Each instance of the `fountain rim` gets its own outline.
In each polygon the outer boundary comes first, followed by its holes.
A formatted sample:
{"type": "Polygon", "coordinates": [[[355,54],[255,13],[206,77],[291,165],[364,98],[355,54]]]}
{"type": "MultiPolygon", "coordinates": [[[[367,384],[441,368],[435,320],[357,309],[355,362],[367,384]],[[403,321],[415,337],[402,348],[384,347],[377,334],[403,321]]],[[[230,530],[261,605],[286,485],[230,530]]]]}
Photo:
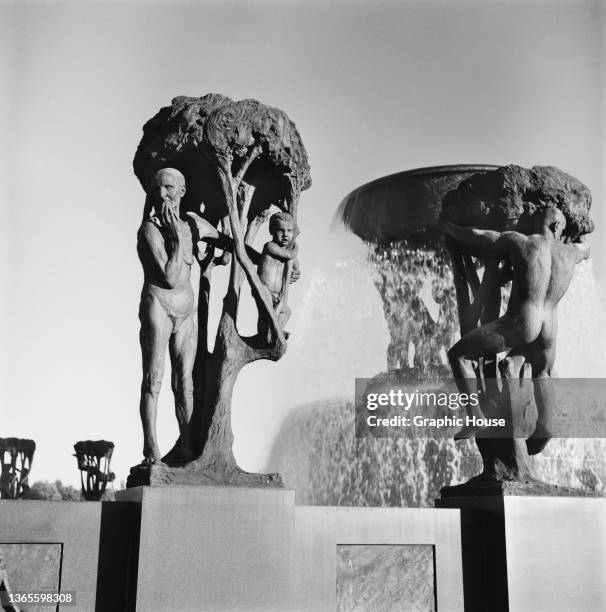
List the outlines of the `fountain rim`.
{"type": "Polygon", "coordinates": [[[351,206],[355,206],[358,198],[369,191],[375,190],[391,182],[403,182],[409,179],[420,179],[436,177],[443,177],[460,173],[469,174],[494,171],[502,167],[494,164],[448,164],[445,165],[420,167],[383,176],[358,186],[342,198],[336,210],[330,227],[330,231],[336,231],[343,226],[347,227],[356,235],[363,240],[369,242],[375,242],[378,236],[361,236],[350,227],[349,220],[344,219],[344,211],[351,206]]]}
{"type": "Polygon", "coordinates": [[[443,176],[449,174],[455,174],[461,171],[470,171],[477,170],[478,172],[487,171],[492,171],[502,167],[501,165],[489,164],[445,164],[447,165],[421,167],[389,174],[372,180],[357,187],[348,193],[342,200],[342,202],[346,200],[355,193],[361,190],[370,188],[387,180],[404,177],[429,176],[435,175],[443,176]]]}

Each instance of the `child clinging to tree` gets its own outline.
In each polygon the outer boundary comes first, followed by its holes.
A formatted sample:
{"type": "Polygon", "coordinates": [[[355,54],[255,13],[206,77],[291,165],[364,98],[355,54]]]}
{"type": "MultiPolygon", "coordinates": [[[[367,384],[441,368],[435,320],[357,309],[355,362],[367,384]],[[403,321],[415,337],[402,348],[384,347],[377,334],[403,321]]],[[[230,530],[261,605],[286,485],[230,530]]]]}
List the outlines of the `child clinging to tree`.
{"type": "MultiPolygon", "coordinates": [[[[283,290],[285,267],[291,262],[290,284],[299,279],[300,275],[299,263],[297,258],[298,252],[298,247],[295,242],[297,233],[293,216],[285,212],[279,212],[272,215],[269,222],[269,229],[272,239],[264,245],[258,267],[258,272],[260,279],[270,291],[273,305],[282,329],[290,317],[291,312],[284,300],[285,294],[283,290]]],[[[267,322],[260,316],[258,324],[258,331],[260,336],[266,336],[268,332],[267,322]]]]}

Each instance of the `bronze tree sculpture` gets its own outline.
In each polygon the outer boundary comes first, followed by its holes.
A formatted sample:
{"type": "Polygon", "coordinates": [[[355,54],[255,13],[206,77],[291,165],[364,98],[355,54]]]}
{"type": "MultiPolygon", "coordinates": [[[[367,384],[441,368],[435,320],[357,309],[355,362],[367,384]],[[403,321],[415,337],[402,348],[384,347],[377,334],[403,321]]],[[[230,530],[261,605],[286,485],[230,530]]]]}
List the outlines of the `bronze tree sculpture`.
{"type": "Polygon", "coordinates": [[[110,469],[111,460],[114,448],[114,443],[104,440],[92,441],[79,441],[74,446],[75,454],[81,475],[81,489],[83,497],[88,501],[100,501],[105,491],[108,483],[113,482],[115,475],[110,469]]]}
{"type": "Polygon", "coordinates": [[[234,101],[217,93],[199,97],[175,97],[170,107],[162,108],[144,127],[144,133],[133,162],[135,173],[147,193],[144,220],[149,217],[154,206],[149,187],[161,168],[173,168],[185,177],[185,189],[179,204],[180,220],[191,220],[196,254],[200,267],[200,275],[197,311],[197,348],[193,370],[193,409],[187,428],[187,452],[183,453],[184,437],[182,432],[174,447],[159,461],[150,461],[131,470],[128,485],[159,483],[216,484],[258,486],[282,486],[278,475],[248,474],[238,467],[232,452],[231,399],[236,378],[243,367],[260,359],[278,361],[287,349],[281,314],[287,311],[288,287],[293,277],[294,260],[285,264],[279,308],[257,271],[257,254],[252,244],[260,228],[267,220],[272,206],[292,215],[296,235],[299,196],[311,183],[307,154],[295,125],[284,112],[252,100],[234,101]],[[213,269],[230,265],[229,280],[212,353],[208,349],[209,300],[213,269]],[[243,280],[248,281],[258,312],[260,333],[247,337],[240,334],[236,324],[243,280]]]}

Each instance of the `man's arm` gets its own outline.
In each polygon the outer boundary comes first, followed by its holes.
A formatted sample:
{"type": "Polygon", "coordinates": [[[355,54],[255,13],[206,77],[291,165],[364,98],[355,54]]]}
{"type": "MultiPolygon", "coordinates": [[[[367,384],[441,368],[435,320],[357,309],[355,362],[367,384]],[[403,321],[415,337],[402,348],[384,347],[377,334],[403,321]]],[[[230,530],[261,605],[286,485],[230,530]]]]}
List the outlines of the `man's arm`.
{"type": "Polygon", "coordinates": [[[292,272],[291,275],[290,282],[291,284],[295,282],[299,279],[301,275],[300,266],[298,258],[295,258],[293,262],[292,272]]]}
{"type": "MultiPolygon", "coordinates": [[[[233,238],[223,232],[219,231],[204,219],[195,213],[191,212],[185,213],[194,224],[195,231],[194,240],[199,241],[201,240],[215,247],[225,251],[233,251],[233,238]]],[[[258,265],[260,261],[261,254],[248,244],[245,244],[246,251],[253,264],[258,265]]]]}
{"type": "Polygon", "coordinates": [[[150,222],[145,221],[138,232],[138,250],[140,259],[145,269],[151,266],[152,276],[163,282],[169,288],[175,288],[181,274],[184,261],[182,254],[182,246],[180,238],[180,228],[169,229],[168,250],[165,246],[163,237],[159,230],[150,222]]]}
{"type": "Polygon", "coordinates": [[[292,248],[281,247],[273,241],[267,242],[264,248],[264,252],[268,253],[272,257],[281,261],[288,261],[297,257],[298,253],[298,247],[295,243],[292,248]]]}
{"type": "Polygon", "coordinates": [[[446,222],[442,224],[443,232],[458,241],[469,246],[484,250],[495,250],[507,254],[518,251],[527,237],[520,233],[515,231],[509,231],[501,232],[490,230],[483,230],[471,227],[460,226],[450,222],[446,222]]]}
{"type": "Polygon", "coordinates": [[[460,226],[450,222],[444,222],[442,225],[443,232],[458,241],[469,246],[484,249],[494,248],[501,237],[503,233],[491,230],[482,230],[471,227],[460,226]]]}

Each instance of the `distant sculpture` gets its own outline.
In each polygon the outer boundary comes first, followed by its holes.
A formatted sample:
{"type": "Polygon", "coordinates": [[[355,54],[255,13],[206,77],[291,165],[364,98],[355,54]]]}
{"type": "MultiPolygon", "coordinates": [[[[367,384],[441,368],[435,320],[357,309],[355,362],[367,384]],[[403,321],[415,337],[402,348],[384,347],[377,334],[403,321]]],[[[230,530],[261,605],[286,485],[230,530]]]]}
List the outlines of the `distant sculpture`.
{"type": "MultiPolygon", "coordinates": [[[[281,326],[284,327],[290,317],[291,312],[284,298],[284,292],[290,283],[296,282],[300,276],[300,271],[298,259],[298,247],[295,242],[296,236],[296,229],[293,216],[288,213],[279,212],[272,215],[269,221],[269,231],[273,239],[266,243],[263,248],[257,270],[260,279],[270,292],[273,306],[281,326]]],[[[266,337],[269,330],[269,323],[260,310],[258,333],[260,337],[266,337]]]]}
{"type": "Polygon", "coordinates": [[[141,224],[139,253],[147,275],[142,300],[142,345],[144,364],[141,409],[144,427],[144,464],[133,467],[126,486],[160,483],[259,486],[282,486],[278,474],[251,474],[239,469],[232,451],[231,402],[234,384],[241,368],[258,359],[277,361],[286,351],[285,321],[288,317],[288,285],[298,277],[295,240],[300,193],[311,185],[306,151],[296,127],[284,112],[252,100],[234,101],[222,95],[211,94],[198,98],[179,96],[148,121],[132,165],[144,189],[154,186],[145,209],[156,212],[141,224]],[[173,378],[180,435],[173,448],[161,458],[155,435],[155,419],[163,356],[168,343],[173,364],[173,378]],[[209,348],[209,309],[212,274],[216,267],[230,265],[229,278],[212,352],[209,348]],[[243,282],[247,281],[258,311],[259,331],[252,337],[242,336],[236,323],[243,282]],[[251,245],[272,210],[279,209],[283,217],[275,217],[271,227],[274,245],[260,256],[251,245]],[[197,309],[188,278],[195,255],[201,265],[197,309]],[[183,218],[192,222],[190,230],[183,218]]]}
{"type": "MultiPolygon", "coordinates": [[[[516,370],[525,362],[531,365],[538,417],[535,430],[527,441],[528,454],[537,454],[544,448],[551,436],[549,427],[551,390],[549,381],[556,356],[557,306],[570,284],[577,263],[589,257],[589,247],[583,243],[564,244],[561,240],[566,221],[564,214],[554,207],[548,207],[533,213],[534,233],[528,236],[516,231],[499,232],[460,226],[446,222],[443,227],[445,233],[466,246],[480,250],[503,254],[511,264],[513,272],[511,292],[506,312],[503,316],[466,333],[448,352],[449,361],[460,392],[470,394],[477,390],[471,360],[504,352],[507,358],[521,360],[516,370]]],[[[470,425],[463,428],[454,439],[471,438],[482,426],[470,425]]],[[[478,404],[469,414],[480,419],[484,416],[478,404]]],[[[479,290],[493,280],[487,274],[482,280],[479,290]]]]}
{"type": "Polygon", "coordinates": [[[175,409],[180,435],[178,450],[182,462],[192,458],[188,427],[193,409],[193,386],[192,371],[196,354],[197,332],[196,303],[190,280],[191,268],[194,261],[191,231],[187,223],[179,218],[179,206],[186,189],[184,175],[172,168],[163,168],[155,173],[148,187],[146,210],[151,205],[151,215],[144,219],[138,231],[137,251],[144,271],[144,280],[139,312],[143,375],[141,387],[140,413],[144,437],[143,454],[145,463],[153,464],[162,461],[156,433],[157,407],[163,377],[166,352],[168,347],[171,363],[171,384],[175,400],[175,409]]]}
{"type": "Polygon", "coordinates": [[[78,441],[74,446],[79,469],[81,473],[81,489],[83,497],[88,501],[100,501],[105,492],[107,484],[114,481],[115,475],[110,469],[111,460],[114,448],[114,444],[105,440],[93,441],[78,441]]]}
{"type": "Polygon", "coordinates": [[[556,400],[551,378],[556,353],[557,305],[570,285],[576,265],[590,254],[583,237],[594,229],[588,214],[592,195],[582,183],[554,167],[522,168],[518,166],[507,166],[469,177],[443,198],[441,226],[446,236],[446,244],[451,256],[462,339],[448,351],[449,361],[460,393],[481,392],[480,406],[469,413],[470,420],[483,418],[488,409],[490,416],[506,417],[506,427],[496,434],[473,422],[457,433],[456,439],[474,437],[484,463],[483,472],[468,483],[442,489],[442,496],[460,495],[461,491],[492,492],[520,486],[543,491],[550,486],[536,480],[528,456],[542,451],[551,437],[550,419],[556,400]],[[528,423],[519,383],[530,379],[537,411],[536,423],[528,423]],[[505,289],[511,281],[508,305],[504,313],[505,289]],[[502,391],[497,386],[497,366],[501,373],[502,391]],[[523,433],[527,424],[531,426],[529,438],[523,433]],[[477,273],[482,268],[483,272],[481,281],[477,273]]]}
{"type": "Polygon", "coordinates": [[[28,482],[28,478],[30,473],[36,446],[34,440],[14,438],[0,438],[0,499],[18,499],[23,497],[29,489],[28,482]]]}

